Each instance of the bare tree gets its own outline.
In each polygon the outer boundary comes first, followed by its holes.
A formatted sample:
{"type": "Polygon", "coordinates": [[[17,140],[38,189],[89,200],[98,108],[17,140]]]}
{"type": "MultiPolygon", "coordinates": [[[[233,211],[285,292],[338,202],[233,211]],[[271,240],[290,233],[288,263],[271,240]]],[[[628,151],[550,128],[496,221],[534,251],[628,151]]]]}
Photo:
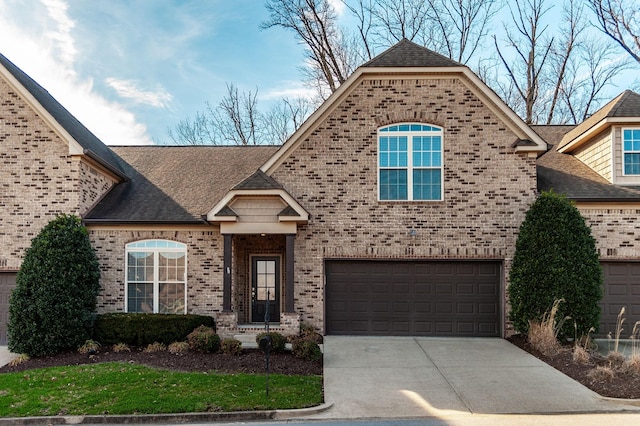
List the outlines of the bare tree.
{"type": "Polygon", "coordinates": [[[437,24],[438,31],[442,38],[442,44],[441,53],[458,62],[465,64],[469,62],[482,44],[487,35],[489,25],[497,12],[497,1],[493,0],[429,0],[431,21],[437,24]]]}
{"type": "Polygon", "coordinates": [[[312,111],[313,105],[309,100],[302,98],[288,99],[290,98],[283,98],[265,113],[261,117],[262,140],[269,144],[283,144],[302,124],[312,111]]]}
{"type": "Polygon", "coordinates": [[[553,42],[553,37],[547,37],[545,33],[548,27],[543,24],[542,18],[550,8],[545,6],[544,0],[528,0],[515,3],[515,10],[509,5],[510,15],[517,31],[511,31],[505,24],[507,47],[511,49],[513,55],[508,55],[505,48],[500,48],[496,35],[493,37],[496,50],[506,71],[511,83],[520,96],[518,105],[511,105],[523,118],[527,124],[536,122],[538,118],[533,112],[539,96],[542,72],[547,64],[553,42]]]}
{"type": "Polygon", "coordinates": [[[181,145],[275,145],[284,143],[293,132],[299,127],[309,114],[313,106],[311,101],[304,98],[282,99],[264,113],[258,109],[257,90],[240,93],[234,84],[227,84],[227,92],[220,102],[214,106],[207,102],[205,112],[197,112],[193,119],[188,118],[180,121],[173,129],[168,129],[168,134],[173,143],[181,145]]]}
{"type": "Polygon", "coordinates": [[[563,0],[562,5],[562,18],[553,30],[548,24],[547,16],[556,5],[547,5],[544,0],[528,0],[518,2],[510,11],[512,30],[508,26],[508,22],[504,23],[506,35],[505,45],[501,45],[494,35],[495,48],[499,58],[500,68],[506,71],[506,79],[493,69],[493,77],[485,72],[486,82],[496,90],[506,103],[528,123],[543,123],[548,124],[578,122],[589,116],[601,103],[608,87],[612,85],[615,76],[628,68],[629,62],[615,59],[615,53],[604,45],[594,32],[588,20],[584,3],[579,0],[563,0]]]}
{"type": "Polygon", "coordinates": [[[637,1],[627,0],[589,0],[589,4],[595,13],[598,22],[599,28],[625,50],[635,61],[640,62],[640,6],[637,1]]]}
{"type": "Polygon", "coordinates": [[[209,120],[205,114],[197,111],[195,116],[193,119],[187,118],[180,120],[174,129],[168,128],[168,135],[175,145],[192,145],[215,144],[210,131],[211,126],[209,120]]]}
{"type": "Polygon", "coordinates": [[[578,55],[569,63],[565,79],[562,83],[561,90],[561,101],[560,106],[561,110],[554,118],[554,122],[563,122],[578,123],[583,121],[587,118],[605,102],[610,100],[610,95],[606,92],[607,88],[613,85],[617,74],[631,68],[632,64],[628,58],[621,58],[612,50],[610,45],[594,37],[590,37],[578,46],[578,55]]]}
{"type": "MultiPolygon", "coordinates": [[[[304,44],[311,67],[307,72],[307,79],[313,84],[325,85],[332,94],[346,79],[354,69],[354,64],[347,61],[352,55],[344,51],[345,45],[345,38],[337,23],[337,16],[335,10],[328,0],[267,0],[266,7],[270,15],[269,20],[262,23],[261,28],[281,27],[293,31],[296,38],[304,44]]],[[[317,91],[324,99],[324,88],[320,86],[317,91]]]]}

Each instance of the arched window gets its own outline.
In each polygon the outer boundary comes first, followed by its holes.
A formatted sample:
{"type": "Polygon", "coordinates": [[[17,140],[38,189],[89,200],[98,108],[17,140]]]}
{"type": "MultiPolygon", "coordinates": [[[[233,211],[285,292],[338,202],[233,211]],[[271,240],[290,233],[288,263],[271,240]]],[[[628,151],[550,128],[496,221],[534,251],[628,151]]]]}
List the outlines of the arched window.
{"type": "Polygon", "coordinates": [[[186,260],[187,248],[185,244],[166,240],[145,240],[126,244],[126,312],[133,312],[181,314],[186,314],[186,260]]]}
{"type": "Polygon", "coordinates": [[[378,129],[378,168],[379,172],[378,187],[379,200],[384,201],[409,200],[424,200],[437,201],[442,200],[442,146],[443,130],[439,127],[417,123],[406,123],[382,127],[378,129]]]}

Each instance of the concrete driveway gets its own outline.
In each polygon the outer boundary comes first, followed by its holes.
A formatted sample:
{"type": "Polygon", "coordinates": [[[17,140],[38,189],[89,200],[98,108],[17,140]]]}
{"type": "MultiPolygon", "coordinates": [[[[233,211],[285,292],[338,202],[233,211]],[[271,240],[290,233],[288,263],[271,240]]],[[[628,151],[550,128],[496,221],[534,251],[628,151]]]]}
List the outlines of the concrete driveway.
{"type": "Polygon", "coordinates": [[[333,408],[312,418],[372,418],[446,416],[470,414],[519,414],[616,412],[639,409],[633,406],[620,404],[604,398],[506,341],[496,338],[357,337],[327,336],[324,342],[324,386],[326,403],[333,403],[333,408]]]}

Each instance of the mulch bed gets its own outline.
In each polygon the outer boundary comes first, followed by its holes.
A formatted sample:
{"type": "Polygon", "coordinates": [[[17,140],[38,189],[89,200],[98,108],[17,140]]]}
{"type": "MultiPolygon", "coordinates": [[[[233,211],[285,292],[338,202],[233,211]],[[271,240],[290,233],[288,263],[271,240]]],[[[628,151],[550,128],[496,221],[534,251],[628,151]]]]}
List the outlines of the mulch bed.
{"type": "MultiPolygon", "coordinates": [[[[130,352],[113,352],[108,349],[102,348],[95,354],[91,355],[74,352],[68,352],[57,355],[33,358],[16,366],[0,366],[0,373],[17,372],[32,369],[56,366],[92,364],[106,362],[122,362],[135,363],[163,369],[188,372],[202,372],[215,371],[223,373],[242,373],[265,374],[265,354],[257,349],[247,349],[239,356],[220,354],[206,354],[189,352],[184,354],[173,354],[167,351],[149,353],[134,349],[130,352]]],[[[322,375],[323,367],[322,361],[312,361],[300,359],[294,356],[289,351],[284,353],[271,353],[269,361],[269,374],[299,375],[322,375]]]]}
{"type": "Polygon", "coordinates": [[[573,361],[571,348],[567,347],[562,352],[557,355],[551,356],[546,356],[533,348],[527,340],[525,336],[517,334],[507,339],[510,342],[531,354],[587,387],[599,394],[608,397],[628,399],[640,399],[640,374],[632,374],[616,371],[615,377],[610,380],[594,380],[588,377],[589,372],[599,366],[609,366],[610,364],[606,358],[597,354],[592,354],[589,362],[584,364],[573,361]]]}

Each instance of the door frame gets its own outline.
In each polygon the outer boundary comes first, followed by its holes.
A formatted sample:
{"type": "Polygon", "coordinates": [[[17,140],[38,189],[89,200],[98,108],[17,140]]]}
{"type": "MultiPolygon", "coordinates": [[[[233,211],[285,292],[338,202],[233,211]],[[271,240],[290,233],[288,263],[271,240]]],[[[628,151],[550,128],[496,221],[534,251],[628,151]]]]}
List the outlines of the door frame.
{"type": "Polygon", "coordinates": [[[276,260],[276,288],[275,303],[277,311],[277,318],[271,318],[270,322],[280,323],[280,314],[282,311],[282,286],[283,282],[282,271],[282,255],[278,254],[268,254],[255,253],[250,254],[249,271],[249,296],[250,300],[249,317],[249,321],[252,323],[263,323],[265,318],[253,318],[254,314],[254,299],[253,294],[256,284],[254,270],[255,261],[260,260],[276,260]]]}

